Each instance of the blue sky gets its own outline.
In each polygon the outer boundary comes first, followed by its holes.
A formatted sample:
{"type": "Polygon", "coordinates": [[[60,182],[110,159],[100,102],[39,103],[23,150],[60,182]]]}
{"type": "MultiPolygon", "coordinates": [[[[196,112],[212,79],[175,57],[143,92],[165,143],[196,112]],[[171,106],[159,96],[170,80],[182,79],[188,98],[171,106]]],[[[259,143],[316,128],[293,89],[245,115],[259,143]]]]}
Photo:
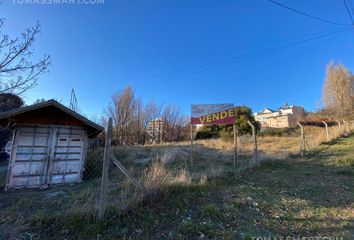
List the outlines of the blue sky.
{"type": "MultiPolygon", "coordinates": [[[[203,0],[154,0],[148,1],[127,0],[121,1],[105,0],[104,4],[93,5],[75,4],[68,5],[42,4],[18,4],[24,1],[4,0],[0,7],[0,16],[7,19],[4,31],[14,37],[19,35],[26,27],[33,26],[38,20],[42,27],[42,36],[36,41],[35,52],[38,57],[45,53],[50,54],[52,58],[51,71],[40,78],[39,85],[25,94],[24,98],[28,104],[39,98],[60,100],[65,104],[69,104],[71,87],[75,89],[80,109],[88,116],[100,115],[109,102],[112,93],[129,85],[135,89],[136,95],[141,96],[144,102],[151,100],[165,104],[177,104],[189,115],[191,104],[202,103],[231,103],[250,106],[256,112],[265,107],[276,108],[286,102],[303,106],[308,110],[315,110],[320,101],[326,66],[331,59],[342,63],[350,69],[354,69],[354,60],[353,31],[350,27],[330,24],[303,16],[280,7],[265,0],[234,1],[228,0],[219,1],[203,0]],[[347,28],[347,32],[337,32],[347,28]]],[[[284,4],[322,18],[337,22],[351,23],[342,1],[334,0],[322,0],[300,1],[278,0],[284,4]]]]}

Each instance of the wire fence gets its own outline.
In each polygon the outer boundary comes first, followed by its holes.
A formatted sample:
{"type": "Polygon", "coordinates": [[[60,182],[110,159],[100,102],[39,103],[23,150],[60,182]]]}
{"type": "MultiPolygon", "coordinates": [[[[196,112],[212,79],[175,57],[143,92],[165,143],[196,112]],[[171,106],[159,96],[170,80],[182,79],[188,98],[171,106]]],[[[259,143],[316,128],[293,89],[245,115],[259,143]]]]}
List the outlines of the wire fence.
{"type": "MultiPolygon", "coordinates": [[[[143,146],[111,146],[110,153],[108,160],[105,190],[102,197],[104,155],[106,149],[102,147],[102,143],[93,145],[88,148],[81,184],[66,185],[50,188],[44,191],[31,190],[0,191],[1,211],[3,222],[8,221],[23,226],[32,215],[40,219],[44,216],[48,218],[57,216],[56,220],[65,214],[76,215],[87,215],[97,220],[104,219],[105,213],[112,211],[116,213],[124,213],[142,203],[147,197],[157,193],[160,197],[167,196],[169,185],[178,184],[199,184],[207,181],[211,178],[222,176],[234,176],[235,172],[234,157],[234,147],[233,142],[224,141],[220,139],[194,141],[194,153],[193,165],[191,161],[190,142],[171,143],[143,146]],[[99,217],[100,207],[104,209],[103,214],[99,217]],[[30,203],[31,211],[27,211],[30,203]]],[[[321,144],[332,141],[341,136],[348,135],[354,131],[354,123],[350,121],[328,127],[322,126],[304,126],[304,135],[302,135],[300,129],[288,135],[280,136],[271,136],[258,133],[256,137],[257,145],[257,161],[253,161],[255,155],[254,136],[250,135],[237,136],[237,156],[236,173],[254,167],[256,162],[259,166],[264,161],[276,159],[283,159],[299,155],[302,150],[306,158],[306,152],[313,150],[321,144]],[[305,140],[305,149],[301,149],[301,140],[304,136],[305,140]]]]}

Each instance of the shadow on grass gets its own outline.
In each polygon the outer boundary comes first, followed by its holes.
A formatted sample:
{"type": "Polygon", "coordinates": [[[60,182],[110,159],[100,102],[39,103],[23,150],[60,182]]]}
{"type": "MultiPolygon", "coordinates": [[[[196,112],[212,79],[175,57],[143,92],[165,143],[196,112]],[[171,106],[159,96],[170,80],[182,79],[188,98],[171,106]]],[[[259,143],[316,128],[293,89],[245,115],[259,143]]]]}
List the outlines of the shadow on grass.
{"type": "MultiPolygon", "coordinates": [[[[353,229],[350,221],[345,219],[352,209],[354,182],[354,178],[350,171],[343,171],[343,166],[327,165],[326,161],[332,156],[343,157],[346,151],[334,152],[327,148],[312,154],[310,160],[293,157],[288,159],[269,161],[264,161],[258,168],[246,170],[241,177],[235,179],[231,170],[220,176],[209,177],[205,182],[192,182],[192,184],[170,184],[168,190],[147,195],[142,201],[130,203],[124,211],[116,204],[108,204],[106,218],[101,222],[96,219],[97,208],[85,208],[88,199],[93,196],[97,199],[99,195],[99,178],[70,188],[64,187],[35,194],[21,195],[14,193],[10,200],[16,201],[8,208],[4,207],[0,223],[9,226],[13,223],[8,220],[11,215],[17,216],[17,211],[21,212],[23,226],[18,227],[20,232],[37,234],[40,238],[61,239],[65,238],[78,239],[91,239],[95,238],[118,239],[130,238],[135,239],[196,239],[202,236],[209,238],[243,239],[249,236],[267,236],[291,234],[345,234],[346,229],[353,229]],[[45,198],[51,191],[63,193],[50,198],[45,198]],[[70,194],[76,195],[75,202],[71,202],[70,194]],[[76,208],[67,207],[74,203],[76,208]],[[80,193],[78,198],[74,191],[80,193]],[[92,196],[92,189],[96,189],[92,196]]],[[[217,150],[200,147],[200,154],[195,160],[195,170],[210,168],[210,154],[222,154],[217,150]]],[[[223,163],[226,168],[232,168],[231,158],[224,162],[220,159],[215,164],[223,163]]],[[[121,158],[122,162],[131,167],[140,168],[129,162],[129,158],[121,158]]],[[[328,146],[342,143],[349,138],[343,138],[328,146]]],[[[177,165],[171,165],[175,170],[177,165]]],[[[22,221],[10,218],[14,221],[22,221]]],[[[353,147],[354,143],[347,150],[353,147]]]]}

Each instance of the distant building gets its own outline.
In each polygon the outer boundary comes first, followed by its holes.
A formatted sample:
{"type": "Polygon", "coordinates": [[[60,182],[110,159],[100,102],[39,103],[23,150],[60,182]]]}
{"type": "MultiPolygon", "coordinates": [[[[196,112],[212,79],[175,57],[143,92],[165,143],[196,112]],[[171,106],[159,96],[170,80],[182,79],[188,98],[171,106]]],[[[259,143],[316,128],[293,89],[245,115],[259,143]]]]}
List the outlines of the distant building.
{"type": "Polygon", "coordinates": [[[147,139],[148,142],[151,143],[157,143],[157,142],[161,143],[162,141],[163,122],[162,118],[157,118],[157,119],[149,121],[146,127],[147,139]]]}
{"type": "Polygon", "coordinates": [[[266,108],[260,112],[255,114],[255,120],[259,122],[260,122],[261,126],[263,127],[280,128],[295,127],[297,122],[303,118],[305,114],[304,108],[297,106],[291,105],[289,106],[283,107],[276,111],[268,108],[266,108]]]}
{"type": "Polygon", "coordinates": [[[198,131],[204,126],[206,125],[200,124],[196,124],[194,125],[196,130],[197,131],[198,131]]]}

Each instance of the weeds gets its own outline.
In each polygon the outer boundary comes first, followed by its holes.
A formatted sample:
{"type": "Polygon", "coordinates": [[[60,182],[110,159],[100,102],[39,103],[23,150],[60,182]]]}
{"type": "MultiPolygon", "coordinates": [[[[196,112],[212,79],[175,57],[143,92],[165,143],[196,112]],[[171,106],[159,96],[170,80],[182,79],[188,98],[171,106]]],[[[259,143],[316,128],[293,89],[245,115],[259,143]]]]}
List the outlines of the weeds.
{"type": "Polygon", "coordinates": [[[190,221],[186,221],[182,223],[180,227],[180,230],[183,235],[185,235],[189,236],[193,235],[197,233],[198,227],[194,222],[190,221]]]}
{"type": "Polygon", "coordinates": [[[354,176],[354,170],[352,169],[340,169],[342,170],[338,170],[337,173],[337,174],[341,175],[354,176]]]}
{"type": "Polygon", "coordinates": [[[220,210],[215,204],[209,203],[211,204],[207,204],[202,207],[202,212],[204,216],[213,218],[217,218],[220,214],[220,210]]]}
{"type": "MultiPolygon", "coordinates": [[[[354,229],[350,221],[353,210],[353,161],[354,137],[340,139],[314,149],[307,160],[296,157],[286,157],[298,152],[299,140],[297,136],[276,137],[272,136],[263,136],[259,138],[260,154],[263,160],[259,167],[242,172],[242,176],[234,179],[232,164],[232,144],[218,140],[196,141],[194,168],[190,167],[187,143],[178,145],[116,147],[114,152],[135,177],[146,186],[148,193],[143,195],[114,167],[110,168],[106,215],[103,222],[98,222],[96,218],[100,185],[99,175],[93,178],[87,178],[82,184],[59,187],[40,192],[13,192],[1,194],[0,209],[0,238],[4,238],[63,239],[124,239],[129,237],[133,239],[187,239],[220,238],[229,239],[253,237],[262,234],[268,236],[299,233],[306,234],[348,234],[345,229],[354,229]],[[169,147],[173,149],[173,154],[168,152],[169,147]]],[[[248,165],[252,144],[248,136],[239,139],[240,154],[239,167],[248,165]]],[[[87,169],[101,168],[101,149],[89,153],[87,169]]],[[[326,136],[317,132],[322,129],[311,127],[308,131],[308,141],[314,146],[323,140],[326,136]]],[[[330,132],[334,137],[336,128],[332,127],[330,132]]]]}
{"type": "Polygon", "coordinates": [[[83,175],[83,180],[87,180],[100,177],[102,174],[102,166],[103,162],[102,157],[103,151],[100,149],[96,149],[94,150],[90,150],[88,153],[85,164],[83,175]]]}

